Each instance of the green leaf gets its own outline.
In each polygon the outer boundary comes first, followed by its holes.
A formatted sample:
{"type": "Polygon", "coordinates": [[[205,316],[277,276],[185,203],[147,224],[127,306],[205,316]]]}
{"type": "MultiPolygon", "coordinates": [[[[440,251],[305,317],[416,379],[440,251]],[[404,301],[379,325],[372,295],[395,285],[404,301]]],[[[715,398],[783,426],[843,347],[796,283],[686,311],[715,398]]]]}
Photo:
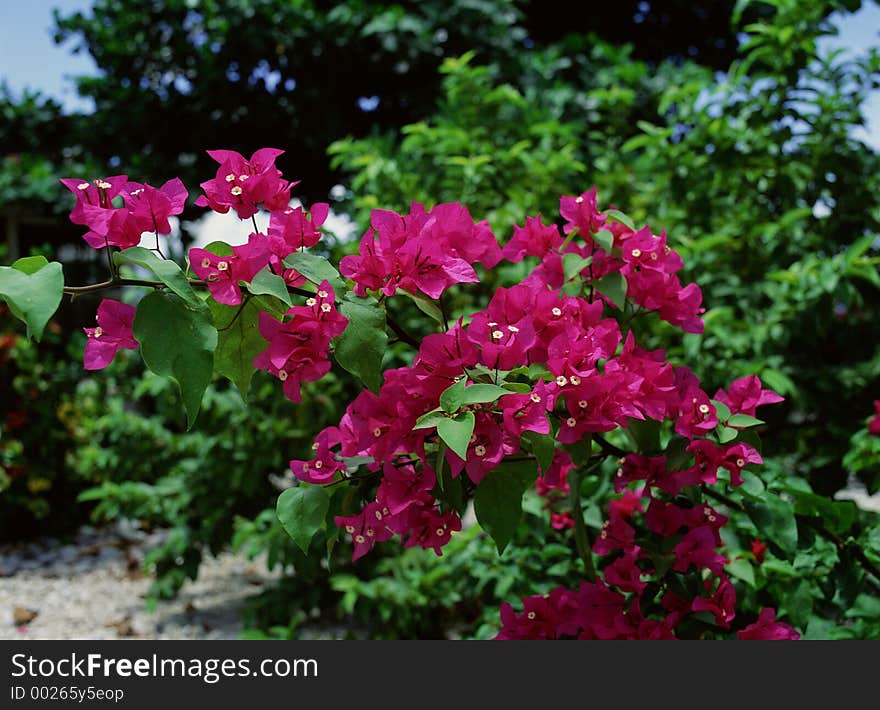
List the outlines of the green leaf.
{"type": "Polygon", "coordinates": [[[506,382],[503,386],[507,393],[527,394],[532,392],[533,388],[530,384],[522,382],[506,382]]]}
{"type": "Polygon", "coordinates": [[[715,407],[716,411],[717,418],[719,422],[726,422],[731,415],[729,408],[723,403],[717,400],[711,399],[711,404],[715,407]]]}
{"type": "Polygon", "coordinates": [[[421,311],[440,324],[444,324],[442,312],[440,308],[435,301],[423,296],[410,293],[402,289],[398,289],[394,296],[405,296],[412,300],[419,309],[421,311]]]}
{"type": "Polygon", "coordinates": [[[504,395],[511,394],[511,391],[502,387],[491,384],[475,384],[466,388],[464,392],[463,399],[463,404],[477,404],[494,402],[504,395]]]}
{"type": "Polygon", "coordinates": [[[555,439],[550,435],[539,434],[531,431],[527,431],[523,433],[523,438],[530,444],[532,453],[536,458],[543,475],[546,473],[553,460],[555,452],[555,439]]]}
{"type": "Polygon", "coordinates": [[[204,303],[191,287],[186,276],[177,263],[171,260],[161,258],[152,251],[142,247],[132,247],[121,252],[114,253],[114,261],[117,265],[132,264],[147,269],[172,291],[182,298],[190,306],[196,308],[204,308],[204,303]]]}
{"type": "Polygon", "coordinates": [[[28,337],[32,337],[36,342],[40,340],[46,325],[59,306],[63,293],[64,281],[61,263],[49,262],[42,257],[28,257],[17,261],[10,267],[0,267],[0,298],[6,302],[14,315],[26,324],[28,337]]]}
{"type": "Polygon", "coordinates": [[[475,424],[474,413],[469,411],[461,413],[453,419],[445,418],[437,423],[437,432],[442,441],[457,455],[463,460],[467,460],[467,453],[475,424]]]}
{"type": "Polygon", "coordinates": [[[24,257],[15,261],[11,266],[19,271],[28,275],[31,275],[49,264],[48,260],[43,255],[38,255],[36,256],[24,257]]]}
{"type": "Polygon", "coordinates": [[[334,340],[334,357],[341,367],[358,377],[370,390],[378,391],[382,381],[381,370],[383,357],[387,348],[386,315],[384,308],[374,299],[352,297],[342,301],[338,309],[349,321],[343,333],[334,340]]]}
{"type": "Polygon", "coordinates": [[[214,324],[218,331],[218,341],[214,356],[214,368],[216,372],[232,381],[246,400],[252,378],[256,370],[253,365],[253,359],[268,347],[259,330],[260,300],[251,299],[241,307],[219,304],[210,299],[209,304],[214,324]]]}
{"type": "Polygon", "coordinates": [[[727,423],[731,427],[751,427],[765,423],[764,421],[745,414],[735,414],[730,417],[727,423]]]}
{"type": "Polygon", "coordinates": [[[288,290],[287,285],[282,277],[273,273],[266,268],[258,273],[256,275],[247,286],[248,291],[255,295],[270,295],[278,299],[291,308],[292,304],[288,290]]]}
{"type": "Polygon", "coordinates": [[[493,538],[500,555],[513,537],[522,515],[522,498],[524,493],[534,482],[537,476],[537,466],[532,462],[518,462],[514,463],[503,463],[484,477],[478,486],[474,498],[474,508],[477,519],[482,528],[493,538]]]}
{"type": "Polygon", "coordinates": [[[653,454],[659,451],[660,447],[660,423],[651,419],[643,420],[639,420],[630,418],[626,430],[638,449],[639,453],[646,454],[653,454]]]}
{"type": "Polygon", "coordinates": [[[298,486],[284,490],[277,500],[276,511],[278,518],[285,530],[304,553],[308,553],[312,539],[324,521],[325,516],[329,508],[329,498],[324,488],[320,486],[298,486]]]}
{"type": "Polygon", "coordinates": [[[600,248],[609,254],[612,252],[614,241],[614,236],[609,230],[601,230],[594,234],[593,238],[600,248]]]}
{"type": "Polygon", "coordinates": [[[754,569],[749,560],[740,558],[729,561],[725,567],[726,571],[734,577],[743,581],[751,587],[756,587],[754,569]]]}
{"type": "Polygon", "coordinates": [[[781,395],[791,395],[796,393],[797,388],[793,381],[786,375],[780,371],[766,368],[761,371],[760,377],[764,384],[781,395]]]}
{"type": "Polygon", "coordinates": [[[612,209],[605,212],[605,215],[613,220],[623,224],[633,231],[637,230],[634,223],[630,217],[621,211],[612,209]]]}
{"type": "Polygon", "coordinates": [[[435,409],[419,417],[414,426],[414,430],[421,429],[435,428],[440,420],[448,418],[441,410],[435,409]]]}
{"type": "Polygon", "coordinates": [[[748,471],[743,471],[742,473],[743,483],[740,489],[742,491],[748,495],[757,498],[763,496],[765,489],[763,482],[757,475],[748,471]]]}
{"type": "Polygon", "coordinates": [[[796,514],[814,517],[819,515],[827,528],[839,536],[846,536],[857,518],[857,508],[852,501],[835,501],[814,493],[799,490],[786,486],[786,491],[795,499],[794,510],[796,514]]]}
{"type": "Polygon", "coordinates": [[[203,308],[196,310],[188,308],[184,300],[174,295],[155,292],[144,297],[139,303],[133,325],[134,335],[141,345],[141,350],[145,363],[155,373],[172,379],[178,385],[187,414],[188,427],[192,428],[199,410],[203,394],[209,383],[213,372],[214,354],[218,340],[218,333],[211,321],[209,309],[203,308]]]}
{"type": "Polygon", "coordinates": [[[467,386],[467,378],[462,377],[451,385],[441,393],[439,400],[440,407],[444,412],[452,413],[460,409],[464,402],[464,393],[467,386]]]}
{"type": "Polygon", "coordinates": [[[682,470],[692,457],[692,453],[687,451],[687,446],[689,445],[689,441],[681,437],[675,436],[669,442],[666,447],[665,455],[667,460],[667,469],[670,471],[682,470]]]}
{"type": "Polygon", "coordinates": [[[234,252],[231,245],[223,241],[212,241],[204,247],[204,250],[208,251],[218,256],[232,256],[234,252]]]}
{"type": "Polygon", "coordinates": [[[627,286],[625,277],[620,272],[612,272],[604,276],[595,282],[596,289],[614,303],[619,309],[623,309],[625,301],[627,286]]]}
{"type": "Polygon", "coordinates": [[[464,495],[463,482],[464,476],[453,477],[451,472],[448,466],[443,466],[439,472],[438,484],[439,490],[438,498],[441,503],[444,510],[454,509],[459,515],[463,515],[466,505],[466,500],[464,495]]]}
{"type": "Polygon", "coordinates": [[[308,280],[317,286],[326,279],[334,290],[337,301],[341,298],[346,290],[345,282],[336,268],[332,266],[326,258],[307,252],[296,252],[287,257],[284,261],[285,266],[295,269],[308,280]]]}
{"type": "Polygon", "coordinates": [[[724,444],[733,441],[739,435],[739,430],[721,425],[717,429],[719,443],[724,444]]]}
{"type": "Polygon", "coordinates": [[[562,256],[563,271],[566,282],[580,274],[582,270],[588,267],[592,262],[592,257],[585,258],[575,253],[567,253],[562,256]]]}
{"type": "Polygon", "coordinates": [[[765,535],[767,544],[775,548],[774,552],[781,551],[784,558],[791,559],[796,551],[798,539],[798,531],[793,506],[782,499],[776,494],[769,492],[759,500],[745,500],[744,504],[749,517],[760,532],[765,535]]]}

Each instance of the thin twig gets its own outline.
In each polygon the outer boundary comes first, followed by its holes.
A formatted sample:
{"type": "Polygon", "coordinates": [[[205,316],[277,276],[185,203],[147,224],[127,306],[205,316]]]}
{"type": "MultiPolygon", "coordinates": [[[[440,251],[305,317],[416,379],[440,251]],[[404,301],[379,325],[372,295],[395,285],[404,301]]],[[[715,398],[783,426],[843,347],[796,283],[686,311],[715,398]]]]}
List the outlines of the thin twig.
{"type": "Polygon", "coordinates": [[[394,318],[389,315],[386,315],[386,322],[391,329],[397,336],[400,341],[405,343],[418,350],[420,346],[420,342],[407,332],[403,328],[394,318]]]}

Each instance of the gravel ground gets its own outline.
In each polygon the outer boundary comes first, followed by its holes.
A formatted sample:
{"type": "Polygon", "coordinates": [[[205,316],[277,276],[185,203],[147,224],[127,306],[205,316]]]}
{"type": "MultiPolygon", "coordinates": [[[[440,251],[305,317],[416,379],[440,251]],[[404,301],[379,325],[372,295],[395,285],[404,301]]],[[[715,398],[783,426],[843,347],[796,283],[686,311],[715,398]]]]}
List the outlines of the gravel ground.
{"type": "Polygon", "coordinates": [[[258,592],[272,577],[260,563],[229,553],[205,560],[200,569],[198,580],[186,584],[177,599],[160,603],[155,613],[147,611],[145,596],[151,580],[142,574],[143,551],[160,540],[161,533],[147,535],[130,526],[118,525],[111,529],[82,528],[71,544],[49,539],[21,545],[0,546],[0,639],[106,639],[129,638],[160,639],[237,639],[241,633],[240,611],[245,598],[258,592]]]}

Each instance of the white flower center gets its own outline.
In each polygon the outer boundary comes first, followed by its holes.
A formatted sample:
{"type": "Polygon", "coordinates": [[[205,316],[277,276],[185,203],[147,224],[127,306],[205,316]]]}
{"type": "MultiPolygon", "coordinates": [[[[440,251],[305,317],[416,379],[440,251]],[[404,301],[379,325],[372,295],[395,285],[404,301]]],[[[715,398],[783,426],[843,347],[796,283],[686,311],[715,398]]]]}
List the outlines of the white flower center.
{"type": "Polygon", "coordinates": [[[562,312],[558,307],[554,307],[551,311],[551,313],[555,316],[561,316],[562,312]]]}
{"type": "Polygon", "coordinates": [[[483,457],[486,453],[486,449],[485,447],[481,445],[477,445],[474,450],[474,453],[479,457],[483,457]]]}
{"type": "Polygon", "coordinates": [[[325,303],[321,305],[321,311],[325,313],[330,312],[332,308],[330,304],[326,303],[325,303]]]}
{"type": "Polygon", "coordinates": [[[90,186],[90,184],[86,182],[84,182],[77,185],[77,189],[83,191],[87,190],[90,186]]]}
{"type": "Polygon", "coordinates": [[[227,261],[222,261],[218,262],[217,267],[218,271],[227,271],[229,267],[229,265],[227,261]]]}
{"type": "Polygon", "coordinates": [[[235,175],[234,173],[230,173],[225,176],[225,180],[228,182],[233,182],[235,179],[235,175]]]}
{"type": "Polygon", "coordinates": [[[562,386],[564,386],[568,384],[568,380],[565,376],[559,375],[561,376],[556,377],[555,381],[557,385],[562,386]]]}
{"type": "Polygon", "coordinates": [[[317,302],[315,298],[308,298],[306,301],[306,305],[309,307],[315,306],[317,302]]]}
{"type": "Polygon", "coordinates": [[[230,191],[232,195],[237,196],[241,195],[243,191],[241,187],[239,186],[234,186],[230,191]]]}
{"type": "Polygon", "coordinates": [[[323,290],[319,290],[317,294],[319,298],[327,298],[329,294],[328,293],[327,291],[323,290]]]}
{"type": "Polygon", "coordinates": [[[287,371],[282,369],[283,370],[279,370],[278,375],[279,380],[283,382],[288,378],[288,374],[287,371]]]}

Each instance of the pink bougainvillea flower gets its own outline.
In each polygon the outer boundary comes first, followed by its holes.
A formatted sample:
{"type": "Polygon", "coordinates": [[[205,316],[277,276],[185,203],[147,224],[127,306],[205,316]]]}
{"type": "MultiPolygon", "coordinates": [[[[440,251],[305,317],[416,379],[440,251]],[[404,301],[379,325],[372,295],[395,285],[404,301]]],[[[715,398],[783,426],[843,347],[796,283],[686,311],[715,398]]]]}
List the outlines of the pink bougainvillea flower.
{"type": "Polygon", "coordinates": [[[300,207],[278,210],[271,213],[269,226],[267,234],[273,253],[282,260],[294,252],[317,244],[321,237],[320,226],[325,222],[329,212],[329,205],[325,203],[315,203],[308,214],[300,207]]]}
{"type": "Polygon", "coordinates": [[[80,225],[89,225],[86,211],[87,207],[103,210],[114,210],[112,200],[119,194],[128,181],[128,175],[117,175],[92,181],[70,178],[63,178],[59,181],[76,196],[76,202],[69,216],[72,223],[80,225]]]}
{"type": "Polygon", "coordinates": [[[316,436],[314,445],[315,457],[309,461],[294,460],[290,461],[290,467],[295,476],[302,481],[315,484],[326,484],[333,480],[337,471],[346,471],[345,465],[337,459],[332,449],[340,443],[340,433],[337,427],[327,427],[316,436]]]}
{"type": "Polygon", "coordinates": [[[219,255],[201,248],[190,248],[188,256],[193,273],[207,283],[212,298],[219,303],[230,305],[240,305],[242,297],[240,281],[250,282],[256,274],[269,264],[271,256],[263,234],[252,234],[246,244],[232,247],[232,255],[219,255]]]}
{"type": "Polygon", "coordinates": [[[307,298],[305,306],[295,306],[287,311],[288,321],[281,322],[264,312],[259,314],[259,326],[262,337],[268,341],[268,347],[255,358],[253,363],[256,368],[267,371],[282,382],[285,395],[294,402],[300,402],[300,386],[303,381],[317,381],[330,370],[329,351],[331,340],[342,333],[348,323],[347,319],[339,313],[335,306],[333,290],[326,280],[320,284],[314,297],[307,298]]]}
{"type": "Polygon", "coordinates": [[[129,219],[128,209],[113,204],[113,199],[121,195],[128,182],[127,175],[118,175],[89,182],[77,179],[65,178],[60,180],[76,197],[75,206],[68,216],[74,224],[87,226],[90,230],[84,236],[85,241],[93,248],[98,249],[108,246],[130,247],[139,243],[141,232],[136,223],[129,219]]]}
{"type": "Polygon", "coordinates": [[[675,431],[683,436],[692,439],[705,436],[714,429],[718,424],[716,409],[704,391],[698,387],[692,387],[684,391],[681,398],[678,416],[675,426],[675,431]]]}
{"type": "Polygon", "coordinates": [[[450,449],[446,450],[451,474],[457,477],[464,468],[472,481],[477,484],[492,470],[498,466],[505,456],[519,449],[517,440],[507,434],[496,416],[488,412],[476,412],[474,432],[467,453],[467,460],[464,461],[450,449]]]}
{"type": "MultiPolygon", "coordinates": [[[[697,597],[692,601],[691,610],[695,612],[705,611],[714,615],[716,623],[723,628],[729,628],[730,623],[735,617],[736,592],[734,587],[726,576],[722,576],[715,591],[708,597],[697,597]]],[[[710,590],[714,580],[710,578],[704,582],[705,589],[710,590]]]]}
{"type": "Polygon", "coordinates": [[[264,148],[256,151],[248,161],[239,153],[229,150],[208,150],[208,154],[220,165],[214,179],[200,184],[205,193],[194,202],[198,206],[207,206],[218,213],[227,213],[231,207],[241,219],[247,219],[256,214],[259,203],[271,211],[287,208],[290,198],[290,190],[293,185],[281,177],[282,173],[275,166],[275,159],[285,151],[272,148],[264,148]]]}
{"type": "Polygon", "coordinates": [[[498,403],[502,410],[504,427],[508,434],[519,437],[526,431],[530,431],[540,434],[550,434],[550,427],[546,412],[552,408],[552,395],[549,394],[543,381],[539,381],[532,392],[527,394],[513,394],[502,396],[498,403]]]}
{"type": "Polygon", "coordinates": [[[755,416],[757,406],[781,402],[785,399],[770,389],[762,389],[762,383],[755,374],[732,381],[726,393],[722,388],[717,391],[714,398],[727,406],[733,415],[738,413],[755,416]]]}
{"type": "Polygon", "coordinates": [[[603,229],[607,218],[597,209],[597,190],[595,187],[575,197],[566,196],[560,197],[560,215],[567,220],[563,231],[568,234],[577,229],[584,239],[591,234],[603,229]]]}
{"type": "Polygon", "coordinates": [[[750,550],[754,556],[756,561],[759,565],[763,563],[768,549],[766,544],[759,539],[753,539],[750,543],[750,550]]]}
{"type": "Polygon", "coordinates": [[[171,228],[169,217],[180,214],[184,209],[188,193],[180,178],[175,178],[166,182],[158,189],[148,184],[130,183],[126,185],[123,193],[126,207],[139,232],[153,232],[164,235],[170,234],[171,228]]]}
{"type": "Polygon", "coordinates": [[[447,203],[435,206],[429,213],[420,203],[412,203],[409,214],[402,215],[386,210],[374,210],[371,215],[371,227],[362,237],[358,254],[344,257],[340,263],[340,273],[356,282],[355,292],[362,297],[369,291],[379,291],[391,297],[400,289],[413,294],[422,293],[436,300],[450,285],[479,281],[471,263],[479,262],[491,268],[501,260],[501,250],[486,222],[475,223],[466,208],[457,203],[447,203]]]}
{"type": "Polygon", "coordinates": [[[542,217],[539,213],[536,217],[527,217],[523,227],[515,226],[513,236],[503,249],[502,254],[503,258],[514,263],[522,261],[525,255],[543,257],[549,252],[558,249],[564,241],[556,225],[545,225],[542,221],[542,217]]]}
{"type": "Polygon", "coordinates": [[[801,636],[795,629],[787,624],[776,621],[776,611],[771,608],[763,608],[757,621],[737,633],[739,640],[798,640],[801,636]]]}
{"type": "Polygon", "coordinates": [[[109,246],[114,246],[124,249],[137,246],[140,242],[143,231],[136,220],[130,214],[126,208],[108,210],[86,207],[86,216],[91,230],[82,237],[93,249],[100,249],[109,246]]]}
{"type": "Polygon", "coordinates": [[[370,551],[375,543],[389,540],[393,536],[393,532],[387,526],[385,519],[386,515],[380,504],[374,502],[366,505],[360,514],[348,517],[338,516],[334,519],[337,526],[344,529],[352,538],[354,545],[353,561],[358,559],[370,551]]]}
{"type": "Polygon", "coordinates": [[[103,299],[99,305],[97,312],[97,327],[83,329],[88,338],[84,353],[84,369],[89,370],[105,369],[112,361],[119,349],[137,349],[139,345],[132,335],[132,326],[136,311],[136,307],[113,300],[103,299]]]}
{"type": "Polygon", "coordinates": [[[875,414],[869,422],[868,425],[868,430],[870,434],[880,436],[880,400],[874,400],[875,414]]]}

